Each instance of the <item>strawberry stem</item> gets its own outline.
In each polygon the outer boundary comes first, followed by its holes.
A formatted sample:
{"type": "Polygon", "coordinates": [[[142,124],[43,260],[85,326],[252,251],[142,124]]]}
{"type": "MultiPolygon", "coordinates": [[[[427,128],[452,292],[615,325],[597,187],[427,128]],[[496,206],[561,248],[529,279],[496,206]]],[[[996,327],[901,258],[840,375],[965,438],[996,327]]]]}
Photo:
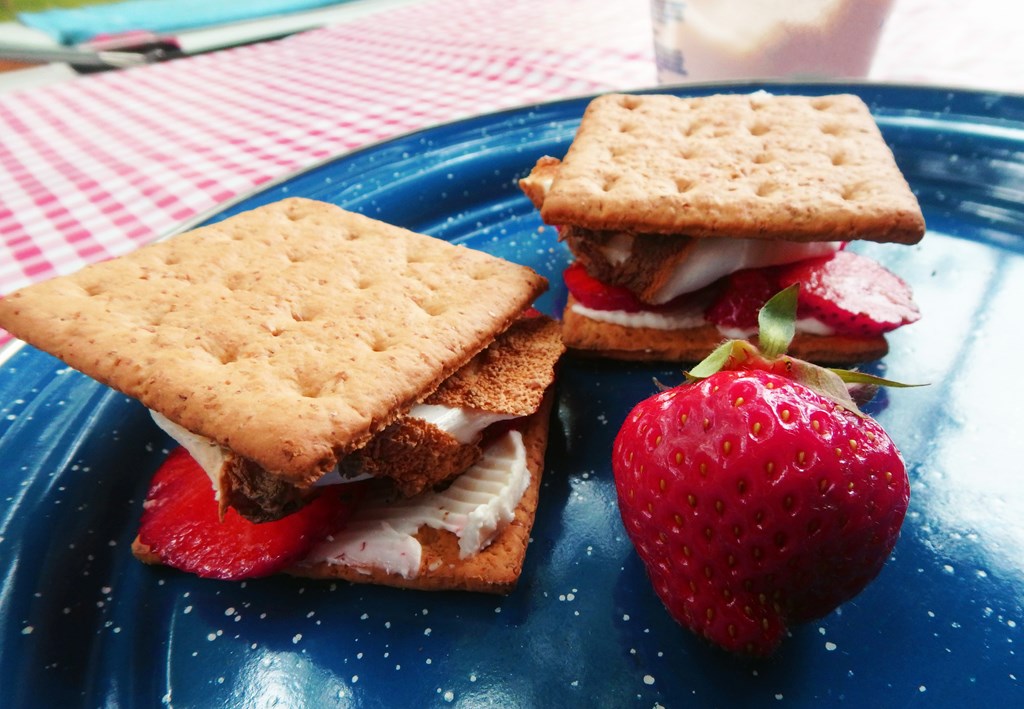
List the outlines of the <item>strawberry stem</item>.
{"type": "Polygon", "coordinates": [[[904,384],[861,372],[849,370],[826,368],[789,356],[785,354],[794,336],[799,290],[799,284],[795,283],[778,293],[766,302],[759,313],[759,348],[745,340],[728,340],[719,345],[703,360],[684,374],[689,382],[704,379],[722,370],[741,370],[759,369],[783,375],[814,390],[858,415],[863,415],[855,402],[848,385],[857,385],[903,387],[918,386],[904,384]]]}

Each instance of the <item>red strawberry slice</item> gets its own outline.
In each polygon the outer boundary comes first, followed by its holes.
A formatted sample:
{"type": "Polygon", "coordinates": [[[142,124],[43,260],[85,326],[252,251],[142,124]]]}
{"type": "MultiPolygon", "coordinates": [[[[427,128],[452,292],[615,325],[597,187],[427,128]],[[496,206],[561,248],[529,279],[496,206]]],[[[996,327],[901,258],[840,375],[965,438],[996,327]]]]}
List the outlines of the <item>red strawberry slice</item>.
{"type": "Polygon", "coordinates": [[[755,268],[738,271],[724,278],[725,287],[706,312],[705,316],[709,322],[719,327],[743,330],[757,329],[758,323],[758,313],[763,306],[779,289],[774,269],[755,268]]]}
{"type": "Polygon", "coordinates": [[[567,288],[580,304],[586,307],[598,310],[636,312],[650,308],[625,287],[614,286],[604,283],[589,275],[582,264],[577,261],[566,268],[563,275],[567,288]]]}
{"type": "Polygon", "coordinates": [[[829,257],[810,259],[781,268],[779,278],[782,287],[800,283],[800,317],[813,317],[832,327],[840,334],[862,337],[874,337],[918,320],[920,315],[909,287],[904,281],[877,262],[844,249],[829,257]]]}
{"type": "Polygon", "coordinates": [[[644,400],[630,413],[615,440],[612,461],[622,520],[657,592],[673,619],[729,651],[765,656],[776,648],[789,624],[820,617],[861,591],[879,572],[894,547],[908,505],[909,485],[902,457],[879,424],[792,380],[763,370],[722,370],[696,383],[685,384],[644,400]]]}
{"type": "Polygon", "coordinates": [[[202,577],[235,580],[265,576],[280,571],[305,556],[312,546],[343,525],[357,504],[361,486],[348,484],[328,487],[302,509],[280,520],[257,524],[245,519],[229,507],[222,522],[218,517],[218,508],[209,478],[185,449],[179,447],[174,450],[158,470],[147,493],[138,539],[167,565],[202,577]]]}

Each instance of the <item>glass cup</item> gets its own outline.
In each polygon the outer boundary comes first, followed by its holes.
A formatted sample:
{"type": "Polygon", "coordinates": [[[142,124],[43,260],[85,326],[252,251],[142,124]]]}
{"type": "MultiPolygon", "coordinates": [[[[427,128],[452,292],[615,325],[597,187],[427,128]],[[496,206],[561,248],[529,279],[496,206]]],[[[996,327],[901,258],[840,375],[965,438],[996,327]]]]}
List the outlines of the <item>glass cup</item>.
{"type": "Polygon", "coordinates": [[[660,83],[771,78],[807,79],[864,77],[868,73],[892,0],[652,0],[651,7],[655,55],[660,83]]]}

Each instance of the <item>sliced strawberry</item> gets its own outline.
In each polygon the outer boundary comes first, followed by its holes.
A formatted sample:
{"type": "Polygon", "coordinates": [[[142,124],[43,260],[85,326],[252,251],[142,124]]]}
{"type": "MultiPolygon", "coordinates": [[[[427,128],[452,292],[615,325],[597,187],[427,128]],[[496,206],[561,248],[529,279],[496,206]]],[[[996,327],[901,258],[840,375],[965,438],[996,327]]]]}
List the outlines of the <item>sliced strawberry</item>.
{"type": "Polygon", "coordinates": [[[844,249],[829,257],[808,259],[780,269],[780,286],[785,287],[797,283],[801,284],[799,313],[801,317],[813,317],[832,327],[840,334],[864,337],[877,336],[919,319],[920,313],[913,299],[911,289],[903,280],[873,260],[844,249]]]}
{"type": "Polygon", "coordinates": [[[176,448],[154,475],[144,506],[138,538],[167,565],[202,577],[233,580],[265,576],[280,571],[306,555],[313,545],[343,525],[357,504],[361,485],[340,485],[326,488],[302,509],[280,520],[258,524],[246,520],[229,507],[222,522],[218,518],[218,507],[208,477],[184,448],[176,448]]]}
{"type": "Polygon", "coordinates": [[[586,307],[598,310],[620,310],[630,312],[638,312],[649,307],[626,288],[607,284],[600,281],[588,274],[583,265],[578,262],[574,262],[565,270],[563,275],[567,288],[580,304],[586,307]]]}
{"type": "Polygon", "coordinates": [[[744,330],[756,329],[758,324],[758,313],[764,305],[778,290],[776,274],[774,269],[755,268],[738,271],[722,279],[726,286],[705,313],[707,320],[716,326],[744,330]]]}

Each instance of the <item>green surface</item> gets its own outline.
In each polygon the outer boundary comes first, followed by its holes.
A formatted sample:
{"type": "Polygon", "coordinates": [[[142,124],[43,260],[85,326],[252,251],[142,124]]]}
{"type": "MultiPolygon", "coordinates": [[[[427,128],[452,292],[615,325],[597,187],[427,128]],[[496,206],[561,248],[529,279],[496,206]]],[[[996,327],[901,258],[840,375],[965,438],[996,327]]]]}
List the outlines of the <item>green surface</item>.
{"type": "Polygon", "coordinates": [[[0,0],[0,21],[15,21],[17,13],[24,12],[34,12],[57,8],[70,8],[101,4],[108,4],[117,0],[0,0]]]}

